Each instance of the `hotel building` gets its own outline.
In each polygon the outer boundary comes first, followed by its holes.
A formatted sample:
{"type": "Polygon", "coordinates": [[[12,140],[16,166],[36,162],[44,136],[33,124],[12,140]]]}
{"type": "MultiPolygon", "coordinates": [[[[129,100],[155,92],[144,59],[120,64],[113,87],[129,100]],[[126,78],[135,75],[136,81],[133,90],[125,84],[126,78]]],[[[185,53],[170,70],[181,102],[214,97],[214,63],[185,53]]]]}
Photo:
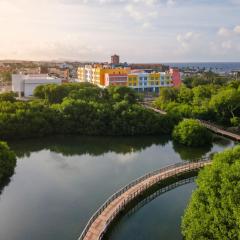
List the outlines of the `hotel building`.
{"type": "Polygon", "coordinates": [[[150,69],[145,70],[143,69],[135,69],[120,67],[115,68],[110,65],[94,64],[96,65],[87,65],[84,67],[78,67],[78,78],[79,82],[89,82],[98,85],[99,87],[118,86],[127,86],[134,89],[139,92],[152,92],[159,93],[161,87],[179,87],[181,84],[181,79],[179,70],[175,68],[168,70],[164,72],[157,72],[150,69]]]}

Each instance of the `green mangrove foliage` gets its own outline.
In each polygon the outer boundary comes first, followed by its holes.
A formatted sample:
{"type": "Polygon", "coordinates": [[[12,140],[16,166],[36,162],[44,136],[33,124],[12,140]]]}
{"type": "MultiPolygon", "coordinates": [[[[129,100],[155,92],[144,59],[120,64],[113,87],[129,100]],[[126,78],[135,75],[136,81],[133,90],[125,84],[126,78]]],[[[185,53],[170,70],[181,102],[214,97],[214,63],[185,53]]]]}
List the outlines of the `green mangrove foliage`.
{"type": "Polygon", "coordinates": [[[132,89],[125,87],[111,87],[107,89],[102,89],[96,86],[89,84],[71,83],[73,84],[65,84],[60,86],[51,84],[37,87],[35,91],[35,95],[39,99],[26,102],[16,101],[9,101],[8,99],[0,100],[0,136],[2,139],[35,137],[56,134],[101,135],[139,135],[170,134],[177,119],[170,116],[162,116],[150,110],[146,109],[137,103],[138,96],[132,89]]]}
{"type": "Polygon", "coordinates": [[[176,126],[175,127],[173,131],[173,139],[179,143],[183,144],[183,145],[196,147],[201,146],[207,145],[211,143],[212,137],[211,133],[196,120],[192,119],[186,119],[182,121],[176,126]]]}
{"type": "Polygon", "coordinates": [[[14,169],[16,165],[16,157],[14,153],[9,149],[8,145],[4,142],[0,142],[0,185],[2,185],[4,181],[10,177],[11,177],[14,172],[14,169]]]}
{"type": "Polygon", "coordinates": [[[166,111],[181,118],[195,118],[213,121],[230,126],[236,126],[240,121],[240,85],[239,81],[230,81],[229,79],[225,79],[213,73],[209,73],[202,76],[203,77],[197,76],[189,77],[184,80],[185,84],[178,89],[163,88],[160,93],[160,97],[156,99],[154,105],[158,108],[166,111]]]}
{"type": "Polygon", "coordinates": [[[234,148],[215,155],[211,166],[206,167],[201,171],[197,180],[197,185],[198,187],[193,194],[184,216],[182,220],[182,232],[185,240],[191,240],[197,239],[227,240],[236,240],[240,239],[240,162],[240,145],[234,148]]]}

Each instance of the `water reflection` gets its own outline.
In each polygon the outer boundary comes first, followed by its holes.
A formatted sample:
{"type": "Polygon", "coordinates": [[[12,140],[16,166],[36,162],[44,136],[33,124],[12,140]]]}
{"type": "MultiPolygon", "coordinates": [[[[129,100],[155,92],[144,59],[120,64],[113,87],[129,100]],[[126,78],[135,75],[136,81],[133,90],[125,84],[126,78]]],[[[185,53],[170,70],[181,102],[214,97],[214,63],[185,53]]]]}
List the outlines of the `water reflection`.
{"type": "Polygon", "coordinates": [[[99,137],[65,136],[57,136],[57,137],[27,140],[15,142],[10,143],[11,148],[13,149],[18,157],[30,156],[31,152],[37,152],[46,149],[56,153],[60,153],[65,156],[69,156],[80,155],[88,154],[92,156],[99,156],[106,153],[111,152],[123,154],[131,153],[143,150],[150,146],[155,145],[163,146],[168,143],[170,139],[168,136],[156,137],[114,137],[99,137]]]}
{"type": "Polygon", "coordinates": [[[218,135],[215,135],[214,133],[213,138],[213,143],[217,143],[219,146],[226,147],[230,145],[232,141],[233,140],[227,139],[229,138],[222,137],[218,135]]]}
{"type": "MultiPolygon", "coordinates": [[[[0,218],[0,239],[9,240],[24,240],[28,239],[41,240],[49,240],[56,239],[60,240],[71,239],[77,239],[90,217],[103,202],[112,194],[131,181],[149,172],[186,159],[193,159],[195,156],[187,157],[182,152],[187,151],[173,145],[172,141],[165,137],[140,137],[128,138],[60,136],[58,137],[19,141],[10,143],[11,148],[17,153],[18,159],[14,175],[11,181],[1,194],[0,199],[0,216],[5,216],[0,218]]],[[[167,215],[170,210],[173,220],[177,210],[180,217],[185,206],[178,203],[184,199],[188,199],[189,195],[182,191],[176,195],[170,197],[175,210],[166,208],[169,201],[164,199],[164,195],[158,198],[163,200],[153,211],[167,215]]],[[[215,141],[207,154],[206,149],[197,155],[208,154],[220,151],[235,144],[231,141],[224,146],[215,141]]],[[[178,230],[177,223],[173,229],[170,222],[163,221],[162,224],[166,224],[170,232],[174,233],[178,230]]],[[[143,225],[149,228],[143,230],[147,233],[152,232],[152,228],[157,229],[155,224],[143,225]]],[[[145,212],[141,220],[146,220],[147,214],[150,220],[153,212],[145,212]]],[[[134,239],[127,236],[118,239],[134,239]]],[[[162,238],[165,239],[175,239],[173,233],[172,238],[162,238]]],[[[142,209],[149,209],[147,205],[142,209]]],[[[135,219],[131,223],[136,224],[135,219]]],[[[159,236],[154,234],[151,236],[159,236]]]]}
{"type": "Polygon", "coordinates": [[[180,156],[182,160],[189,161],[193,161],[199,159],[203,157],[211,150],[212,146],[210,143],[208,146],[200,147],[202,148],[190,147],[184,146],[180,144],[173,142],[173,148],[180,156]]]}

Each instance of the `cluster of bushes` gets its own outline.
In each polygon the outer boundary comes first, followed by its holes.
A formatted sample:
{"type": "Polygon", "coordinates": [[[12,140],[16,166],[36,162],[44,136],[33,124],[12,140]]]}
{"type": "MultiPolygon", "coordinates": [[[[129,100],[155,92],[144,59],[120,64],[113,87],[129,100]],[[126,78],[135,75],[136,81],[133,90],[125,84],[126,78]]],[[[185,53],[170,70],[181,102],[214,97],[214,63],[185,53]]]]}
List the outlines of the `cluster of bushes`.
{"type": "Polygon", "coordinates": [[[14,169],[16,165],[16,157],[14,153],[9,149],[8,145],[4,142],[0,142],[0,187],[2,186],[3,182],[7,180],[10,176],[11,177],[14,171],[14,169]]]}
{"type": "Polygon", "coordinates": [[[240,145],[234,148],[215,155],[211,166],[205,167],[200,173],[197,180],[197,185],[198,187],[193,194],[182,221],[182,232],[185,240],[200,239],[228,239],[235,240],[240,239],[240,192],[240,145]]]}
{"type": "Polygon", "coordinates": [[[201,146],[208,145],[211,143],[212,139],[212,135],[208,130],[208,129],[201,125],[197,120],[191,119],[185,119],[175,126],[173,133],[173,139],[179,143],[184,144],[182,145],[197,147],[201,146]]]}
{"type": "Polygon", "coordinates": [[[96,86],[89,84],[77,84],[73,84],[40,86],[36,88],[35,95],[39,99],[27,102],[15,101],[4,99],[2,100],[0,95],[0,136],[2,139],[35,137],[56,134],[70,134],[93,135],[141,135],[164,134],[170,133],[177,120],[170,116],[163,116],[146,109],[137,103],[138,97],[132,89],[125,87],[111,87],[107,89],[102,89],[96,86]]]}
{"type": "Polygon", "coordinates": [[[160,97],[154,102],[155,106],[177,116],[181,118],[196,118],[205,120],[209,120],[230,126],[231,125],[238,126],[240,122],[240,82],[236,81],[232,81],[221,85],[212,83],[208,84],[198,85],[194,87],[185,85],[178,89],[172,88],[166,88],[161,90],[160,97]]]}

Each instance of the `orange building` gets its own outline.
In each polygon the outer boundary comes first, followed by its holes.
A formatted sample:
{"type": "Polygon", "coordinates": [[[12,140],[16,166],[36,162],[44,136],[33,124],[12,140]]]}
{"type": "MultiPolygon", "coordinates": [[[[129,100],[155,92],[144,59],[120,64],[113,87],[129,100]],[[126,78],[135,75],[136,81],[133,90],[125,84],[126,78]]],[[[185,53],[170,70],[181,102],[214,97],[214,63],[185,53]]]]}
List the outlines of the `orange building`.
{"type": "Polygon", "coordinates": [[[93,65],[87,65],[87,66],[79,68],[78,71],[78,79],[82,82],[89,82],[95,84],[99,86],[104,87],[106,86],[106,76],[107,74],[111,76],[112,79],[113,75],[126,75],[130,72],[130,68],[112,68],[108,66],[102,65],[97,65],[91,66],[93,65]]]}

